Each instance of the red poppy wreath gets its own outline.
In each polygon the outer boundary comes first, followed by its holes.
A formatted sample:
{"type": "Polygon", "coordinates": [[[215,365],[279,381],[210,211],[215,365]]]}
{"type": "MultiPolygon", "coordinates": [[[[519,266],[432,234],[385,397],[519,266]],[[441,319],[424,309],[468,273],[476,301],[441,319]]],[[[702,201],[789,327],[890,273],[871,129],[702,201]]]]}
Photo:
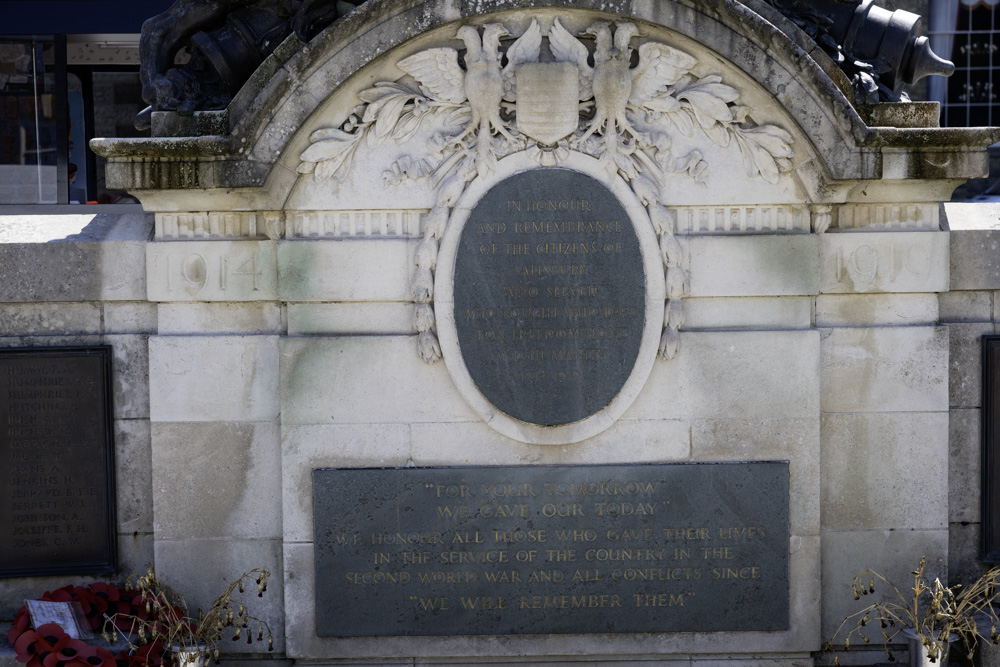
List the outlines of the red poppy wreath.
{"type": "MultiPolygon", "coordinates": [[[[101,646],[93,646],[82,640],[71,637],[57,624],[45,624],[33,629],[27,607],[20,607],[7,634],[8,641],[14,645],[17,661],[32,667],[144,667],[164,664],[164,648],[161,641],[141,646],[130,654],[126,649],[114,654],[101,646]]],[[[146,606],[139,603],[140,595],[135,591],[124,589],[102,582],[95,582],[85,587],[69,585],[43,594],[39,599],[44,601],[80,602],[90,630],[95,631],[102,627],[107,617],[118,618],[115,614],[143,618],[147,616],[146,606]]]]}

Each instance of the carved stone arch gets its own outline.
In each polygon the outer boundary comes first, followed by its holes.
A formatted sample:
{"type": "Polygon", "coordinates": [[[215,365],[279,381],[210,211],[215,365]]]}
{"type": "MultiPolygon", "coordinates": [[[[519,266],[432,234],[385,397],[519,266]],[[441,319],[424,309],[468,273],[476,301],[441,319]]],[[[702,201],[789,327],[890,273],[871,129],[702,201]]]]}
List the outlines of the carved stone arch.
{"type": "MultiPolygon", "coordinates": [[[[282,210],[296,181],[295,169],[310,132],[324,123],[319,116],[346,118],[350,110],[350,90],[364,88],[372,73],[435,39],[448,41],[462,22],[480,24],[500,18],[472,1],[371,0],[305,45],[291,37],[263,64],[224,112],[205,112],[192,121],[167,112],[154,121],[154,138],[146,141],[97,140],[95,148],[110,158],[109,177],[115,185],[137,193],[153,209],[159,208],[159,191],[181,188],[225,188],[232,194],[245,193],[247,208],[282,210]]],[[[629,17],[645,29],[675,35],[680,43],[700,44],[704,51],[744,73],[795,124],[785,128],[807,143],[810,160],[801,161],[796,170],[801,198],[813,202],[844,201],[844,187],[835,187],[838,181],[879,179],[887,169],[904,178],[920,177],[943,181],[941,191],[982,167],[982,156],[956,146],[950,130],[868,128],[844,94],[848,83],[839,70],[796,26],[762,2],[726,0],[665,0],[657,2],[618,2],[614,7],[617,17],[629,17]]],[[[595,0],[546,0],[529,11],[605,12],[605,4],[595,0]]],[[[515,18],[527,10],[508,11],[502,15],[515,18]]]]}
{"type": "MultiPolygon", "coordinates": [[[[764,3],[742,4],[731,0],[687,2],[672,1],[618,3],[612,12],[598,1],[572,2],[555,0],[533,6],[534,13],[556,8],[562,14],[586,14],[612,22],[624,15],[639,23],[643,38],[664,37],[680,48],[696,50],[698,58],[708,53],[723,66],[736,68],[746,76],[736,87],[759,89],[758,98],[774,98],[769,105],[792,120],[781,124],[804,141],[816,163],[809,166],[803,187],[812,191],[819,189],[818,183],[845,179],[876,178],[877,161],[863,143],[872,135],[843,92],[850,84],[827,56],[813,45],[808,53],[794,40],[809,41],[795,25],[764,3]],[[776,70],[775,60],[784,67],[776,70]]],[[[291,60],[300,68],[309,60],[308,74],[296,88],[315,90],[314,80],[336,85],[336,95],[351,94],[346,88],[364,88],[371,83],[372,74],[351,79],[342,74],[360,69],[359,54],[373,54],[365,63],[365,72],[387,61],[398,61],[429,44],[456,43],[455,31],[464,21],[479,25],[502,20],[526,22],[521,11],[486,13],[475,3],[455,2],[445,17],[429,13],[438,4],[429,2],[405,2],[388,16],[379,0],[373,0],[349,17],[366,25],[349,36],[341,22],[332,25],[291,60]],[[383,48],[387,35],[398,35],[404,39],[383,48]],[[369,43],[377,28],[379,44],[369,43]],[[312,54],[325,53],[323,60],[312,54]]],[[[353,104],[349,99],[332,103],[332,97],[307,110],[289,105],[290,118],[276,113],[256,136],[282,135],[291,126],[300,126],[299,138],[311,130],[318,115],[346,117],[353,104]]],[[[286,150],[278,163],[293,169],[297,165],[298,151],[286,150]]],[[[275,154],[258,153],[262,162],[275,154]]],[[[250,117],[242,124],[251,132],[250,117]]]]}

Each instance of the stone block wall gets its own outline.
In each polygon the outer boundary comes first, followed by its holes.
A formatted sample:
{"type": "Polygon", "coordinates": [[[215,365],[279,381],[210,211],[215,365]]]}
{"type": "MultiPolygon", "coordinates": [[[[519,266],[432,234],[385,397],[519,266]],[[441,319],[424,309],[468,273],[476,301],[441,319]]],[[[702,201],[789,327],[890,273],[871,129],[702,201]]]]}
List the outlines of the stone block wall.
{"type": "MultiPolygon", "coordinates": [[[[113,396],[119,563],[122,574],[143,571],[146,563],[154,562],[154,528],[148,368],[150,335],[156,333],[157,306],[146,299],[145,245],[152,233],[152,214],[129,215],[27,216],[0,216],[0,348],[110,345],[112,349],[113,396]]],[[[24,600],[69,583],[83,583],[105,578],[73,575],[0,580],[0,618],[11,619],[24,600]]]]}
{"type": "Polygon", "coordinates": [[[947,326],[949,334],[949,499],[949,579],[954,582],[971,580],[988,567],[978,561],[981,535],[981,413],[982,405],[981,336],[1000,334],[1000,208],[991,204],[948,204],[944,206],[952,239],[950,267],[951,283],[949,292],[940,296],[940,321],[947,326]]]}
{"type": "MultiPolygon", "coordinates": [[[[852,606],[848,583],[855,572],[871,566],[900,581],[924,554],[935,571],[959,582],[979,572],[980,336],[997,333],[1000,286],[1000,209],[988,205],[946,205],[942,208],[942,230],[727,237],[692,235],[681,238],[690,256],[691,288],[678,358],[656,364],[644,390],[613,428],[574,446],[539,446],[514,442],[486,426],[458,394],[443,364],[427,366],[416,356],[411,304],[404,302],[406,276],[396,267],[410,264],[412,240],[149,241],[152,215],[104,221],[71,241],[0,244],[0,346],[9,347],[110,344],[114,351],[114,396],[121,575],[154,562],[167,580],[181,582],[193,605],[208,603],[222,578],[261,565],[284,575],[265,600],[265,616],[280,632],[276,648],[295,658],[340,654],[367,656],[441,650],[442,642],[421,648],[410,640],[310,639],[313,619],[312,468],[762,460],[790,460],[792,633],[743,637],[757,652],[802,657],[828,636],[852,606]]],[[[0,616],[9,618],[24,598],[87,576],[0,580],[0,616]]],[[[552,637],[525,642],[522,650],[545,655],[604,653],[609,641],[552,637]]],[[[695,655],[712,651],[719,638],[693,636],[679,646],[665,636],[655,650],[695,655]]],[[[478,654],[477,643],[455,637],[442,643],[450,654],[478,654]]],[[[7,219],[6,238],[31,235],[7,219]]],[[[617,651],[627,652],[629,640],[611,640],[617,651]]]]}

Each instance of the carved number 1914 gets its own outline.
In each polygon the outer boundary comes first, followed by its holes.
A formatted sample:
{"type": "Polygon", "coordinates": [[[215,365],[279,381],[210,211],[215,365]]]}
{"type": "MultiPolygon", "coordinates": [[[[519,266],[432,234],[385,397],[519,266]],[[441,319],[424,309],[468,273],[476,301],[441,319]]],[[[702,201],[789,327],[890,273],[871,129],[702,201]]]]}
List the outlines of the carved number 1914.
{"type": "Polygon", "coordinates": [[[217,270],[213,271],[210,263],[200,253],[192,253],[181,259],[179,265],[175,267],[175,258],[168,256],[166,269],[168,292],[174,292],[176,276],[180,275],[181,287],[191,294],[197,294],[208,285],[216,284],[220,291],[226,291],[231,277],[249,277],[253,291],[259,291],[259,279],[261,275],[255,254],[236,266],[235,271],[231,267],[230,258],[219,256],[217,270]]]}

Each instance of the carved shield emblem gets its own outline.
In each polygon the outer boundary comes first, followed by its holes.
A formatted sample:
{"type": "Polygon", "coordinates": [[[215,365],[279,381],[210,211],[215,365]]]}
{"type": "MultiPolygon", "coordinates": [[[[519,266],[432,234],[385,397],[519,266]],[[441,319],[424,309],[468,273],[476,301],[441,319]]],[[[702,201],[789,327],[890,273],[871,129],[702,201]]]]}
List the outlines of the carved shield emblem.
{"type": "Polygon", "coordinates": [[[518,130],[542,144],[553,144],[576,131],[579,119],[579,70],[575,64],[567,62],[524,63],[516,70],[516,117],[518,130]]]}

